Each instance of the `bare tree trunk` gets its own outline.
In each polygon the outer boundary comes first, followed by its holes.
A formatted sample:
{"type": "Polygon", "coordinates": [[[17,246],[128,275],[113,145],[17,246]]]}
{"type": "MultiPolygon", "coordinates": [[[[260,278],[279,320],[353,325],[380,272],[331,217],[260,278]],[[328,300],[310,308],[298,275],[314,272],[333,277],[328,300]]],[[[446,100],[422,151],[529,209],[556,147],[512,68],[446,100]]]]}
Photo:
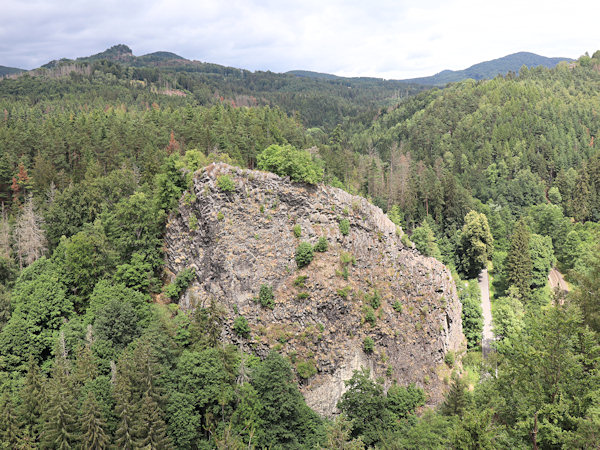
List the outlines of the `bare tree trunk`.
{"type": "Polygon", "coordinates": [[[14,232],[20,267],[21,269],[25,265],[29,265],[42,256],[46,249],[46,239],[42,227],[42,217],[37,215],[34,209],[33,199],[30,195],[23,207],[21,214],[17,220],[14,232]]]}

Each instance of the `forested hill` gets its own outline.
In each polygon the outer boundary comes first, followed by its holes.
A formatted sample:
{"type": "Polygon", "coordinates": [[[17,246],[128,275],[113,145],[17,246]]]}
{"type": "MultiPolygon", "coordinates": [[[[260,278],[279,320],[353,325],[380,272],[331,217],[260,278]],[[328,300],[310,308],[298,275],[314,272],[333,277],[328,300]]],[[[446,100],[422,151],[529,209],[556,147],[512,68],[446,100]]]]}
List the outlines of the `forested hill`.
{"type": "Polygon", "coordinates": [[[130,104],[132,98],[149,98],[151,92],[178,97],[174,103],[164,99],[162,103],[201,105],[225,103],[235,106],[277,106],[290,115],[296,114],[307,127],[317,127],[328,131],[347,120],[370,121],[381,107],[386,107],[427,88],[411,83],[370,78],[337,78],[327,79],[300,77],[290,74],[246,70],[198,61],[191,61],[172,53],[162,51],[136,57],[127,45],[119,44],[97,54],[72,60],[66,59],[52,61],[38,69],[28,72],[29,77],[8,81],[0,86],[0,96],[15,94],[21,99],[26,97],[35,102],[39,99],[47,100],[47,95],[64,95],[68,92],[80,99],[111,104],[118,98],[130,104]],[[107,85],[119,91],[112,94],[106,90],[107,85]]]}
{"type": "Polygon", "coordinates": [[[540,66],[551,68],[555,67],[560,61],[573,61],[569,58],[555,57],[550,58],[527,52],[519,52],[499,58],[479,63],[462,70],[453,71],[451,70],[445,70],[432,76],[408,79],[402,81],[414,83],[438,86],[442,86],[448,83],[460,81],[467,79],[481,80],[494,78],[498,75],[505,75],[511,72],[518,73],[522,67],[533,68],[540,66]]]}
{"type": "Polygon", "coordinates": [[[406,84],[366,79],[322,80],[183,61],[172,66],[162,64],[173,56],[160,53],[148,58],[163,62],[136,66],[127,62],[131,51],[120,46],[97,60],[64,61],[0,81],[0,445],[7,448],[599,448],[600,411],[600,51],[554,68],[533,68],[483,81],[468,80],[406,96],[406,84]],[[310,384],[331,367],[324,345],[344,345],[342,335],[359,342],[356,359],[365,368],[343,375],[344,389],[336,406],[344,413],[333,424],[320,417],[306,405],[298,387],[319,388],[310,384]],[[400,370],[407,361],[380,344],[384,326],[391,346],[415,344],[411,336],[423,336],[423,343],[441,343],[437,339],[458,320],[458,304],[440,286],[457,287],[468,351],[435,351],[435,368],[407,379],[400,370]],[[201,283],[211,293],[241,286],[233,261],[254,278],[259,264],[286,280],[280,287],[257,279],[242,286],[250,292],[245,310],[216,294],[189,311],[185,303],[201,283]],[[490,269],[495,351],[481,358],[481,313],[477,276],[483,269],[490,269]],[[208,263],[215,277],[176,257],[165,267],[166,235],[174,242],[169,216],[196,241],[190,246],[184,236],[178,247],[208,263]],[[299,201],[296,190],[276,191],[256,183],[274,176],[244,170],[256,167],[299,183],[311,202],[299,201]],[[434,273],[405,260],[392,267],[380,263],[396,251],[424,254],[415,259],[442,267],[431,258],[440,260],[453,271],[434,273]],[[553,266],[565,274],[571,291],[566,294],[550,292],[547,275],[553,266]],[[448,394],[439,409],[422,411],[432,386],[446,386],[448,394]],[[320,182],[366,198],[359,199],[335,189],[343,204],[317,196],[316,192],[333,192],[320,182]],[[382,208],[385,228],[366,226],[374,217],[367,200],[382,208]],[[279,325],[279,309],[289,306],[295,333],[279,325]],[[344,320],[351,310],[355,321],[338,328],[332,320],[344,320]],[[220,251],[230,237],[240,253],[220,251]],[[328,319],[314,323],[303,322],[323,312],[328,319]],[[231,282],[219,284],[217,277],[232,273],[231,282]],[[330,297],[333,304],[317,304],[316,299],[330,297]],[[221,336],[247,346],[226,345],[221,336]],[[268,229],[284,237],[269,239],[268,229]],[[288,262],[276,264],[285,250],[288,262]],[[446,310],[456,303],[456,317],[446,310]]]}
{"type": "Polygon", "coordinates": [[[17,68],[2,66],[0,66],[0,77],[7,75],[16,74],[21,72],[24,70],[17,68]]]}
{"type": "MultiPolygon", "coordinates": [[[[450,241],[468,209],[476,207],[492,218],[492,228],[498,247],[508,249],[507,239],[514,221],[524,214],[549,214],[551,204],[559,206],[555,211],[580,223],[600,221],[600,155],[597,137],[600,130],[596,106],[600,100],[600,51],[592,58],[583,55],[575,65],[560,64],[554,70],[541,67],[521,71],[520,75],[477,82],[470,80],[454,84],[442,90],[431,90],[410,99],[377,118],[368,129],[346,136],[342,146],[362,153],[364,172],[356,187],[366,184],[376,203],[385,206],[398,205],[409,228],[429,217],[450,241]]],[[[565,234],[553,241],[560,261],[571,268],[577,260],[565,249],[565,234]]],[[[550,227],[542,234],[551,234],[554,230],[550,227]]],[[[533,220],[534,226],[541,226],[538,220],[533,220]]],[[[339,175],[347,169],[339,167],[339,175]]],[[[584,240],[594,240],[588,234],[584,240]]],[[[456,247],[448,253],[455,255],[456,247]]]]}

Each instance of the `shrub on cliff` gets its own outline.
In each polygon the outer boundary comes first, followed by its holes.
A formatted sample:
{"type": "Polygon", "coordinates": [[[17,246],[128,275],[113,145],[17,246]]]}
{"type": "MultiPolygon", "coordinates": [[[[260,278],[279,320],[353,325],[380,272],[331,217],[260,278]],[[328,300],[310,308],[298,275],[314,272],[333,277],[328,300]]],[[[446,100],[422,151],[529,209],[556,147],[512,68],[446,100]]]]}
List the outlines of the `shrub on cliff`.
{"type": "Polygon", "coordinates": [[[250,335],[250,328],[246,318],[242,316],[238,316],[234,321],[234,323],[233,327],[234,331],[238,336],[246,338],[250,335]]]}
{"type": "Polygon", "coordinates": [[[314,256],[314,252],[313,248],[311,244],[307,242],[302,242],[297,246],[295,254],[295,260],[299,269],[306,266],[312,261],[314,256]]]}
{"type": "Polygon", "coordinates": [[[342,219],[339,223],[339,227],[341,234],[345,236],[349,234],[350,228],[350,224],[348,220],[349,219],[342,219]]]}
{"type": "Polygon", "coordinates": [[[178,300],[181,295],[189,285],[195,276],[195,271],[191,268],[187,268],[178,273],[174,281],[170,284],[166,286],[164,290],[164,294],[172,300],[174,301],[178,300]]]}
{"type": "Polygon", "coordinates": [[[292,180],[316,184],[322,181],[323,177],[323,169],[319,163],[307,152],[303,150],[299,150],[290,145],[281,146],[277,145],[272,145],[257,155],[257,164],[259,169],[269,171],[281,176],[289,176],[292,180]]]}
{"type": "Polygon", "coordinates": [[[217,177],[217,185],[219,189],[220,190],[224,192],[231,192],[235,191],[235,184],[232,178],[228,175],[224,174],[217,177]]]}
{"type": "Polygon", "coordinates": [[[326,237],[322,236],[321,236],[318,241],[314,248],[314,251],[319,252],[326,252],[328,249],[328,242],[326,237]]]}
{"type": "Polygon", "coordinates": [[[271,286],[267,284],[263,284],[260,288],[258,300],[261,305],[265,307],[274,308],[274,298],[273,291],[271,286]]]}

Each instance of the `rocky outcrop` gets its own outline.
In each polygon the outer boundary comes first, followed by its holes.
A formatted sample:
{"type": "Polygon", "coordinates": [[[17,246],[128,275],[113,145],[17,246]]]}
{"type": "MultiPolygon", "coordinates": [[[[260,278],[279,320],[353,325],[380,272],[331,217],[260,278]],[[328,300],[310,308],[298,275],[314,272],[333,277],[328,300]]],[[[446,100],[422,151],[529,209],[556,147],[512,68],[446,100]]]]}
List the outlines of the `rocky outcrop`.
{"type": "Polygon", "coordinates": [[[269,173],[241,169],[222,164],[213,164],[195,174],[192,189],[182,196],[177,213],[172,215],[167,226],[166,243],[167,267],[172,276],[189,266],[195,270],[196,278],[180,300],[180,307],[191,308],[205,305],[212,299],[222,303],[229,315],[222,337],[263,357],[273,348],[287,355],[297,369],[302,390],[309,405],[322,414],[331,415],[344,389],[344,383],[359,367],[369,367],[374,377],[382,377],[387,387],[395,380],[403,385],[412,382],[428,390],[430,404],[440,403],[449,369],[443,363],[446,352],[460,350],[464,342],[461,323],[461,305],[449,270],[436,259],[425,257],[400,242],[401,232],[381,210],[362,198],[328,186],[296,183],[269,173]],[[316,243],[321,236],[328,240],[328,251],[316,254],[308,266],[298,269],[294,256],[300,242],[316,243]],[[245,338],[234,333],[233,322],[238,315],[244,316],[250,325],[251,335],[245,338]],[[272,286],[274,301],[272,309],[257,302],[261,285],[272,286]],[[230,193],[218,188],[218,178],[228,176],[235,184],[230,193]],[[369,336],[374,342],[373,352],[365,353],[363,342],[369,336]],[[345,220],[349,223],[349,234],[342,234],[339,223],[345,220]]]}

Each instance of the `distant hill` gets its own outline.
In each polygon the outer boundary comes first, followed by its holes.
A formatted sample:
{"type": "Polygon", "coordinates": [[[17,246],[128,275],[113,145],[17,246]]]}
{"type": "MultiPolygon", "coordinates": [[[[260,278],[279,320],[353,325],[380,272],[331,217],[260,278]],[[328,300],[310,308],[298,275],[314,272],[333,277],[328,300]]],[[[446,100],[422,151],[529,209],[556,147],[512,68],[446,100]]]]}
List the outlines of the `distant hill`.
{"type": "Polygon", "coordinates": [[[22,72],[25,70],[17,68],[2,66],[0,64],[0,77],[2,76],[9,75],[22,72]]]}
{"type": "MultiPolygon", "coordinates": [[[[185,63],[190,61],[172,52],[160,51],[138,56],[133,55],[131,48],[123,44],[117,44],[102,52],[89,56],[76,58],[76,62],[91,62],[105,60],[117,62],[127,65],[138,66],[155,66],[173,63],[185,63]]],[[[41,67],[48,68],[56,67],[61,64],[73,62],[73,60],[63,59],[51,61],[41,67]]]]}
{"type": "Polygon", "coordinates": [[[445,70],[433,76],[408,79],[401,81],[427,85],[444,85],[451,82],[455,82],[467,79],[473,79],[477,80],[493,78],[498,75],[505,75],[511,71],[517,73],[523,65],[529,68],[540,66],[551,68],[555,67],[560,61],[574,61],[570,58],[554,57],[550,58],[527,52],[518,52],[504,57],[476,64],[466,69],[455,71],[449,70],[445,70]]]}
{"type": "Polygon", "coordinates": [[[337,79],[342,78],[336,75],[326,73],[316,72],[304,70],[293,70],[284,73],[288,74],[293,75],[300,77],[312,78],[317,79],[337,79]]]}

